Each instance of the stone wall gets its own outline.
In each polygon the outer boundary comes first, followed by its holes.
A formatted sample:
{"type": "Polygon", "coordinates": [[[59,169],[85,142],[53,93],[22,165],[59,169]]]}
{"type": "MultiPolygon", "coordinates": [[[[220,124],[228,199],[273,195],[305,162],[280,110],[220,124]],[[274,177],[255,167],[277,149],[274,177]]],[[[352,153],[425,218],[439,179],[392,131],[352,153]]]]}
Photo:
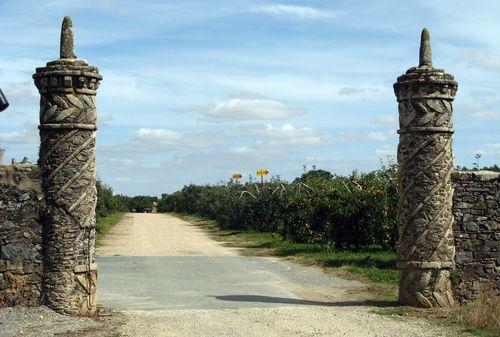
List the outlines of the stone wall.
{"type": "Polygon", "coordinates": [[[455,240],[456,260],[456,268],[452,276],[452,282],[454,286],[454,295],[461,303],[476,299],[481,291],[491,291],[500,292],[500,192],[500,173],[484,171],[475,172],[454,172],[452,176],[454,185],[453,208],[454,221],[453,228],[455,240]]]}
{"type": "Polygon", "coordinates": [[[28,164],[18,164],[14,165],[0,165],[0,307],[5,306],[23,305],[32,306],[40,304],[40,300],[42,277],[42,256],[41,252],[42,240],[42,227],[40,221],[40,216],[42,212],[43,196],[41,189],[41,181],[40,170],[36,165],[28,164]]]}

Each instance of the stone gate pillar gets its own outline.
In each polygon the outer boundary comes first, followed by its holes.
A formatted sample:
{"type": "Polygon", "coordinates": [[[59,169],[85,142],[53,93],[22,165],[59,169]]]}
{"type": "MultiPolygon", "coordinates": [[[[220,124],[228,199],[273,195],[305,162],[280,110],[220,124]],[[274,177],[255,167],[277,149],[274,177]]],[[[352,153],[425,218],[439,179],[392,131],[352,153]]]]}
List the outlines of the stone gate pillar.
{"type": "Polygon", "coordinates": [[[429,32],[424,28],[421,38],[419,66],[411,68],[403,75],[397,78],[394,88],[398,103],[400,128],[398,132],[400,136],[398,149],[399,177],[399,231],[398,266],[400,270],[399,291],[399,303],[421,307],[448,307],[454,304],[451,290],[450,271],[454,266],[454,246],[452,232],[452,188],[450,175],[453,169],[452,138],[453,131],[452,104],[457,88],[453,76],[433,67],[429,32]]]}
{"type": "Polygon", "coordinates": [[[40,131],[41,143],[39,157],[39,162],[42,172],[42,184],[46,202],[46,211],[43,221],[44,276],[42,298],[45,304],[57,312],[73,315],[85,315],[94,313],[96,309],[96,284],[97,272],[94,257],[95,219],[96,194],[95,151],[96,118],[95,95],[101,79],[97,68],[76,57],[73,50],[73,29],[71,19],[65,16],[62,24],[60,52],[60,59],[50,62],[44,68],[37,68],[33,78],[41,96],[40,103],[40,131]]]}

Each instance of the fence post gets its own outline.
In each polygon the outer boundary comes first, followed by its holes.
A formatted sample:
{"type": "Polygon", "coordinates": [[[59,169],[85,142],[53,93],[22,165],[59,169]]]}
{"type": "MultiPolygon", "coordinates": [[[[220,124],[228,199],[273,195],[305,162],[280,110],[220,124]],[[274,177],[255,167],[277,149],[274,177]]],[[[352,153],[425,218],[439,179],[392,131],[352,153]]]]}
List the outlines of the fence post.
{"type": "Polygon", "coordinates": [[[399,289],[399,303],[421,307],[451,307],[454,302],[451,291],[450,272],[454,265],[454,247],[452,231],[453,216],[451,211],[453,193],[450,175],[453,169],[452,136],[453,132],[452,105],[457,89],[453,76],[433,67],[429,32],[424,28],[421,37],[419,66],[411,68],[396,80],[394,88],[398,103],[400,135],[398,150],[399,178],[399,229],[398,266],[400,270],[399,289]]]}
{"type": "Polygon", "coordinates": [[[98,69],[77,58],[73,50],[73,29],[71,19],[65,16],[62,25],[61,34],[60,59],[48,63],[45,67],[37,68],[33,78],[41,96],[40,103],[40,135],[41,139],[39,162],[42,172],[42,185],[46,203],[46,210],[43,222],[43,238],[44,270],[42,297],[45,304],[57,312],[73,315],[86,315],[94,313],[96,309],[96,283],[97,273],[94,255],[96,190],[95,153],[96,114],[95,97],[101,78],[98,69]]]}

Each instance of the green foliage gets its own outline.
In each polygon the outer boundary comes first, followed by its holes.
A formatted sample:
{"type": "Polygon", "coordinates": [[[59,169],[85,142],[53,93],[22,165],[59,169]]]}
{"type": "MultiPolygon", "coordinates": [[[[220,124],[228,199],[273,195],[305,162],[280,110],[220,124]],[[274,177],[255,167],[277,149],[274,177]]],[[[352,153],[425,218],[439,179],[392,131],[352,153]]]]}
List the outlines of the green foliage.
{"type": "Polygon", "coordinates": [[[117,223],[122,217],[124,213],[128,211],[128,208],[126,204],[126,197],[114,194],[112,189],[110,186],[106,185],[99,179],[97,179],[96,184],[97,193],[96,216],[96,239],[98,242],[107,231],[111,225],[117,223]]]}
{"type": "Polygon", "coordinates": [[[114,213],[121,212],[129,212],[133,211],[138,212],[142,212],[146,209],[151,209],[153,203],[158,201],[158,197],[144,196],[136,196],[132,197],[121,195],[115,195],[111,187],[105,184],[98,178],[96,182],[97,194],[96,217],[98,219],[104,218],[114,213]]]}
{"type": "Polygon", "coordinates": [[[491,331],[484,328],[466,328],[462,330],[462,332],[474,335],[474,336],[485,337],[498,337],[498,331],[491,331]]]}
{"type": "Polygon", "coordinates": [[[354,251],[338,251],[326,245],[321,244],[294,243],[281,240],[273,240],[267,248],[274,248],[275,254],[283,256],[295,256],[313,260],[324,266],[334,268],[344,268],[351,273],[361,275],[377,283],[381,283],[398,284],[399,271],[396,268],[396,253],[378,248],[366,248],[362,250],[354,251]]]}
{"type": "Polygon", "coordinates": [[[416,309],[412,307],[408,306],[396,306],[392,307],[388,307],[372,309],[371,312],[381,315],[388,316],[404,316],[409,314],[415,312],[416,309]]]}
{"type": "Polygon", "coordinates": [[[299,177],[294,180],[294,182],[298,183],[299,182],[304,182],[313,179],[326,180],[330,180],[334,178],[334,176],[329,172],[324,170],[318,169],[317,169],[313,165],[313,169],[308,171],[306,166],[304,166],[304,170],[305,172],[299,177]]]}
{"type": "Polygon", "coordinates": [[[114,213],[121,212],[125,212],[129,210],[126,203],[126,197],[118,195],[114,195],[111,187],[106,185],[98,178],[96,182],[97,194],[96,217],[97,222],[102,219],[114,213]]]}
{"type": "Polygon", "coordinates": [[[450,272],[450,280],[452,285],[454,286],[458,285],[460,281],[462,278],[462,274],[460,270],[458,269],[452,269],[450,272]]]}
{"type": "Polygon", "coordinates": [[[291,184],[276,178],[264,184],[249,182],[242,185],[233,183],[213,185],[187,185],[182,190],[171,194],[163,194],[159,204],[159,211],[196,215],[215,220],[222,229],[278,233],[289,242],[328,245],[337,250],[353,250],[374,246],[394,249],[397,241],[396,216],[398,199],[396,179],[397,174],[395,164],[366,174],[354,172],[348,177],[335,176],[326,171],[316,169],[306,172],[291,184]]]}
{"type": "Polygon", "coordinates": [[[146,209],[151,209],[152,207],[153,202],[158,202],[158,198],[157,197],[145,196],[136,196],[132,197],[124,197],[126,205],[127,205],[129,211],[142,212],[146,209]]]}
{"type": "Polygon", "coordinates": [[[462,171],[478,171],[476,170],[487,171],[500,172],[500,167],[496,164],[495,164],[491,166],[484,166],[481,168],[478,167],[478,165],[474,165],[474,167],[470,169],[464,166],[459,166],[457,165],[456,169],[462,171]]]}
{"type": "Polygon", "coordinates": [[[124,213],[122,212],[117,212],[109,214],[105,217],[98,218],[96,222],[96,242],[99,243],[99,242],[104,235],[108,232],[111,226],[119,222],[123,217],[124,213]]]}

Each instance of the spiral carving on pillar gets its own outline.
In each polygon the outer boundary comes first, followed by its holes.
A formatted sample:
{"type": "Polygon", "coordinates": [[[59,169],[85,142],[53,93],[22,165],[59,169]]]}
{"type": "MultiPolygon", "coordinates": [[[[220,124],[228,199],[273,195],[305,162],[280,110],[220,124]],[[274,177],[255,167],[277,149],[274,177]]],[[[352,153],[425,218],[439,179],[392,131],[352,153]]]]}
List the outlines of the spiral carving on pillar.
{"type": "Polygon", "coordinates": [[[400,270],[399,298],[401,303],[415,306],[430,307],[436,306],[447,307],[454,304],[449,276],[454,263],[454,246],[452,232],[452,194],[451,175],[453,168],[452,137],[453,132],[452,103],[458,86],[452,76],[439,69],[433,68],[430,47],[430,36],[425,28],[422,35],[419,67],[409,69],[404,75],[400,76],[393,87],[398,100],[400,140],[398,150],[400,203],[399,208],[399,227],[398,266],[400,270]]]}
{"type": "Polygon", "coordinates": [[[95,139],[97,118],[95,96],[101,78],[97,68],[90,66],[84,61],[76,58],[73,51],[73,30],[70,18],[65,16],[61,31],[61,59],[47,63],[47,67],[37,68],[33,78],[41,95],[40,104],[40,132],[41,140],[39,165],[42,171],[42,185],[46,202],[43,233],[44,241],[44,272],[43,297],[46,305],[59,312],[74,315],[92,314],[96,309],[96,287],[97,275],[94,254],[96,191],[95,152],[95,139]]]}

